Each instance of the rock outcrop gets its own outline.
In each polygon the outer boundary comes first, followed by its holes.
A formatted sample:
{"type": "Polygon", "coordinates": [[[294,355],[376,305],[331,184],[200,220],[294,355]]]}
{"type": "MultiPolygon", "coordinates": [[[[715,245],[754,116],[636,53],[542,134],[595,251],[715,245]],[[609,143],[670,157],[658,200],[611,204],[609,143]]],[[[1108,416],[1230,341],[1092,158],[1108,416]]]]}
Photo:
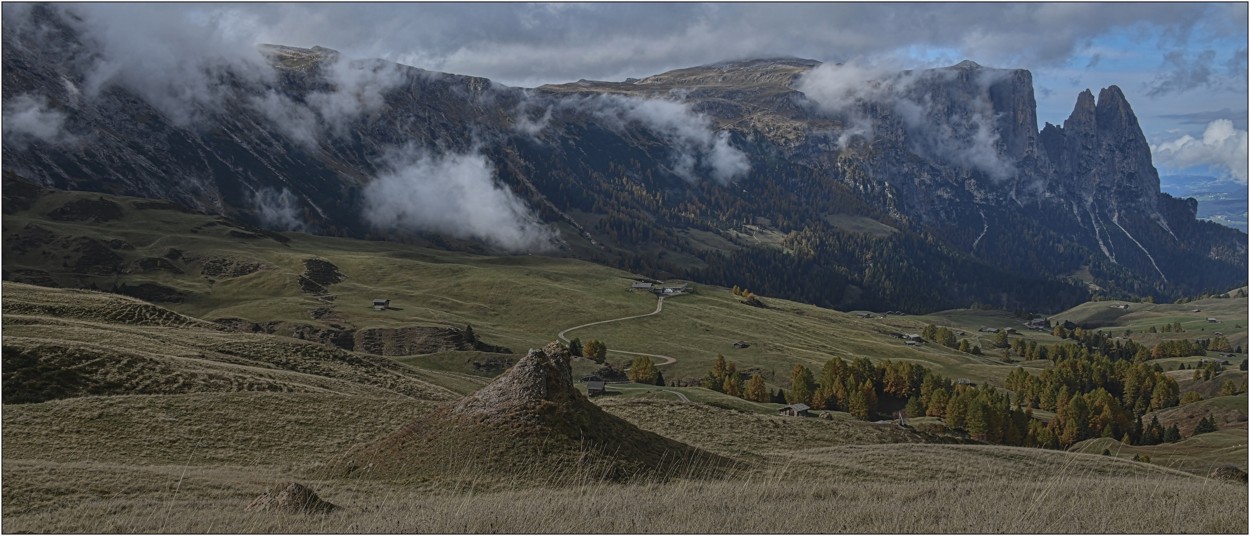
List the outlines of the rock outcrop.
{"type": "Polygon", "coordinates": [[[388,437],[353,450],[335,464],[339,470],[355,477],[364,477],[405,480],[430,478],[493,481],[543,481],[554,484],[564,479],[595,479],[624,480],[705,474],[709,470],[731,466],[734,462],[639,428],[621,418],[607,414],[574,387],[567,350],[555,342],[540,350],[531,350],[516,365],[477,392],[421,418],[388,437]]]}
{"type": "Polygon", "coordinates": [[[1213,469],[1208,477],[1219,480],[1224,480],[1246,484],[1248,481],[1248,472],[1233,465],[1224,465],[1213,469]]]}
{"type": "Polygon", "coordinates": [[[297,482],[279,483],[255,499],[244,509],[248,512],[264,512],[284,514],[325,514],[336,510],[337,506],[321,499],[312,489],[297,482]]]}

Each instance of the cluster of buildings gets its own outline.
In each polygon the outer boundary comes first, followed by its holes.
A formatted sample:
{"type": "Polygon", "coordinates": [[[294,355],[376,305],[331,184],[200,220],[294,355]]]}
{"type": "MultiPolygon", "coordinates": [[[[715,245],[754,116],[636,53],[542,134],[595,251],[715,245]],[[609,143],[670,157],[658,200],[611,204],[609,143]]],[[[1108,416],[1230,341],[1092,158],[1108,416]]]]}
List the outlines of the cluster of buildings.
{"type": "Polygon", "coordinates": [[[629,290],[634,291],[642,291],[651,292],[659,296],[670,296],[693,292],[688,283],[672,283],[672,284],[644,282],[634,282],[629,290]]]}

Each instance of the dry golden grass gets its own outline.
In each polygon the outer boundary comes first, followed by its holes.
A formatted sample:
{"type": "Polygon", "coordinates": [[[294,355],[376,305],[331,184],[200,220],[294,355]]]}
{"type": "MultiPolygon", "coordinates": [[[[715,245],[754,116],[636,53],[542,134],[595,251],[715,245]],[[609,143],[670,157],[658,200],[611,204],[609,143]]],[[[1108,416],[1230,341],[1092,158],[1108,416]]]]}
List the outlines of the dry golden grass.
{"type": "MultiPolygon", "coordinates": [[[[271,472],[170,466],[131,468],[98,464],[6,463],[6,531],[99,532],[193,532],[508,533],[825,533],[838,532],[1039,533],[1174,532],[1245,533],[1247,488],[1143,466],[1116,474],[1102,474],[1103,461],[1096,457],[1053,452],[1030,469],[1015,468],[1013,455],[961,455],[969,448],[942,446],[910,458],[896,457],[897,452],[851,454],[862,467],[854,473],[796,464],[729,476],[722,480],[679,480],[664,484],[584,484],[550,488],[483,491],[467,483],[458,489],[428,490],[369,481],[307,481],[321,497],[343,508],[329,515],[275,515],[243,512],[247,503],[281,476],[271,472]],[[956,462],[938,475],[925,471],[900,480],[918,464],[951,463],[937,451],[955,452],[956,462]],[[14,494],[24,498],[17,505],[8,501],[14,494]]],[[[830,460],[847,452],[810,452],[806,458],[830,460]]]]}
{"type": "Polygon", "coordinates": [[[635,398],[631,399],[599,399],[599,404],[606,410],[631,422],[641,428],[700,448],[750,461],[761,461],[775,456],[775,452],[832,445],[902,443],[917,443],[947,440],[889,424],[874,424],[852,419],[846,414],[839,414],[832,420],[816,418],[797,418],[749,413],[700,404],[635,398]]]}

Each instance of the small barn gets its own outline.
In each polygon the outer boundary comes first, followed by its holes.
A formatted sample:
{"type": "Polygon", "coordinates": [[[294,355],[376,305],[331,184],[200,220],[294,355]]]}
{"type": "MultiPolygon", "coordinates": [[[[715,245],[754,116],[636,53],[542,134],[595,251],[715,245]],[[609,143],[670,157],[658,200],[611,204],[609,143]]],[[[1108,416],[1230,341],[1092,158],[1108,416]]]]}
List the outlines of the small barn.
{"type": "Polygon", "coordinates": [[[734,348],[739,349],[749,348],[750,344],[748,342],[739,340],[741,341],[738,341],[733,344],[734,348]]]}
{"type": "Polygon", "coordinates": [[[807,404],[799,403],[797,404],[788,405],[778,409],[779,415],[786,416],[810,416],[810,408],[807,404]]]}
{"type": "Polygon", "coordinates": [[[987,333],[997,333],[1001,330],[999,328],[989,327],[982,327],[977,331],[987,333]]]}
{"type": "Polygon", "coordinates": [[[1219,323],[1219,320],[1215,317],[1207,317],[1206,321],[1209,323],[1219,323]]]}
{"type": "Polygon", "coordinates": [[[388,310],[390,303],[390,299],[373,299],[373,308],[376,310],[388,310]]]}
{"type": "Polygon", "coordinates": [[[606,382],[602,381],[589,381],[587,384],[587,390],[588,396],[592,397],[605,394],[606,392],[606,382]]]}
{"type": "Polygon", "coordinates": [[[630,291],[651,291],[653,287],[653,284],[648,282],[636,282],[632,284],[630,291]]]}

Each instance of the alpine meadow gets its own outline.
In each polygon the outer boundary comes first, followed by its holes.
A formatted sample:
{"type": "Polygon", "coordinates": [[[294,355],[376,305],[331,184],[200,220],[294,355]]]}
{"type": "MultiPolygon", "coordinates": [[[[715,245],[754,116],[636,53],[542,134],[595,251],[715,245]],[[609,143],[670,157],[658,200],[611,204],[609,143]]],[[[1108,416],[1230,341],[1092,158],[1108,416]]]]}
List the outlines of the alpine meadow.
{"type": "Polygon", "coordinates": [[[2,429],[0,529],[18,533],[1247,533],[1248,337],[1246,4],[392,3],[4,3],[2,7],[2,429]]]}

